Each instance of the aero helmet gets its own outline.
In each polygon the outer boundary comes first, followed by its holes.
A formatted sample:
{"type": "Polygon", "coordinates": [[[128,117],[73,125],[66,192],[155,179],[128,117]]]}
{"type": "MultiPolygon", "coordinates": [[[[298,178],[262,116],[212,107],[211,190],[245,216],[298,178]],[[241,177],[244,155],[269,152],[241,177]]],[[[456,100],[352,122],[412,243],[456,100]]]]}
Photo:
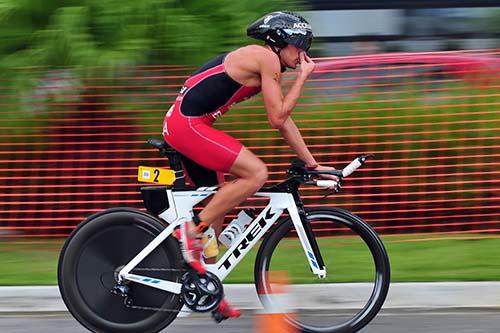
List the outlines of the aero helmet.
{"type": "Polygon", "coordinates": [[[256,39],[264,40],[266,44],[280,48],[284,48],[287,44],[291,44],[303,50],[308,51],[311,45],[313,36],[312,29],[309,23],[304,18],[297,14],[290,12],[280,11],[270,13],[262,17],[250,25],[247,29],[247,35],[256,39]]]}

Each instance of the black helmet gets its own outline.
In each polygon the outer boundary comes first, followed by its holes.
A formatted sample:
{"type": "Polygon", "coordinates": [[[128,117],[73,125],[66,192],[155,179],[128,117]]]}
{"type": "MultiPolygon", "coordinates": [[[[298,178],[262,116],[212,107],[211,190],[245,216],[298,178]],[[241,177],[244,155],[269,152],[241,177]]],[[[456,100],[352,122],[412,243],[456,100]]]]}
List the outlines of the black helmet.
{"type": "Polygon", "coordinates": [[[291,44],[307,52],[311,45],[313,36],[311,26],[303,17],[291,12],[282,12],[280,11],[267,14],[250,25],[247,29],[247,35],[253,38],[264,40],[267,44],[281,48],[285,48],[287,44],[291,44]]]}

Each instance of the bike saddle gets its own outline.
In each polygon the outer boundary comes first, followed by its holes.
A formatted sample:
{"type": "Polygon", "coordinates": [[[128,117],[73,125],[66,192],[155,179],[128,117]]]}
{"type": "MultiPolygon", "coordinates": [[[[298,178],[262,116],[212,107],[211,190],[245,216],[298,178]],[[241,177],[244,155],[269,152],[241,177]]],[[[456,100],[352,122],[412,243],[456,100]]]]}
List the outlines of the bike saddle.
{"type": "Polygon", "coordinates": [[[159,150],[162,154],[167,156],[170,157],[174,155],[178,155],[178,152],[168,144],[165,140],[161,139],[150,138],[147,142],[151,145],[159,150]]]}
{"type": "Polygon", "coordinates": [[[151,138],[149,140],[148,138],[148,143],[161,151],[168,149],[173,149],[163,140],[151,138]]]}

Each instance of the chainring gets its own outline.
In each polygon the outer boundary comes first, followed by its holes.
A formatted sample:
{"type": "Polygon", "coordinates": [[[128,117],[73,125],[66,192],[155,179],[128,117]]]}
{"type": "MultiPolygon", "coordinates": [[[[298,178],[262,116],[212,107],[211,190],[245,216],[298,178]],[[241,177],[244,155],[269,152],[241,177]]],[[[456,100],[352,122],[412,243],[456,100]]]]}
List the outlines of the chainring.
{"type": "Polygon", "coordinates": [[[182,280],[181,295],[186,306],[194,312],[209,312],[216,309],[224,296],[223,287],[222,283],[216,275],[208,271],[204,274],[198,274],[189,270],[188,272],[184,274],[182,280]]]}

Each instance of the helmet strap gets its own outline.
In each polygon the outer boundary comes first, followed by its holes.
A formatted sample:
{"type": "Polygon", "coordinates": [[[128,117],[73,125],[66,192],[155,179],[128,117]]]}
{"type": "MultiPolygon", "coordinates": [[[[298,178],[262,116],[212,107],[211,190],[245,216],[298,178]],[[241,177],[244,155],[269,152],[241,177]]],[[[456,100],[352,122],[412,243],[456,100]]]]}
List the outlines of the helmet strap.
{"type": "Polygon", "coordinates": [[[281,48],[280,48],[275,45],[269,44],[271,43],[266,43],[266,45],[268,45],[274,53],[275,53],[279,56],[280,56],[281,48]]]}
{"type": "MultiPolygon", "coordinates": [[[[282,49],[283,48],[280,48],[274,45],[266,44],[269,45],[273,52],[275,52],[278,56],[280,59],[280,53],[282,49]]],[[[280,63],[281,69],[281,71],[282,73],[286,71],[286,67],[280,63]]]]}

